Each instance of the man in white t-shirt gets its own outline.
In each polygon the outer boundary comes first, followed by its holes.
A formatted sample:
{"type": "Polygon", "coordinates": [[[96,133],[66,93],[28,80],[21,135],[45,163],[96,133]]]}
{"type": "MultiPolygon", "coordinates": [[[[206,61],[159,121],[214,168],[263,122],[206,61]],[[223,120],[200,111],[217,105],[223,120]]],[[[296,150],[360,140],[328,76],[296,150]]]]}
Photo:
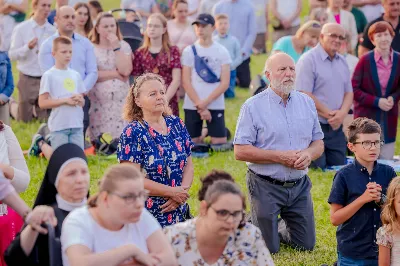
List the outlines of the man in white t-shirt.
{"type": "Polygon", "coordinates": [[[51,109],[51,113],[48,122],[48,127],[50,131],[50,147],[41,134],[34,137],[33,143],[29,151],[29,155],[36,156],[42,151],[48,160],[54,150],[63,144],[72,143],[77,145],[84,149],[83,123],[83,107],[85,102],[83,96],[86,90],[82,77],[77,71],[73,70],[68,67],[72,57],[72,41],[67,37],[60,36],[54,39],[53,43],[52,54],[55,60],[55,65],[44,73],[41,80],[39,95],[39,107],[43,109],[51,109]]]}
{"type": "Polygon", "coordinates": [[[274,29],[273,38],[274,43],[283,36],[294,35],[299,28],[300,24],[300,15],[302,7],[302,0],[287,0],[283,1],[279,0],[270,0],[271,7],[271,11],[274,18],[272,25],[274,29]]]}
{"type": "Polygon", "coordinates": [[[202,131],[203,119],[207,121],[208,134],[211,138],[211,144],[219,145],[227,143],[224,115],[225,104],[224,99],[224,92],[229,88],[231,58],[226,48],[212,40],[212,35],[215,29],[215,20],[210,14],[200,14],[193,23],[198,40],[193,46],[189,46],[185,48],[182,54],[182,66],[183,86],[186,92],[183,107],[185,114],[185,123],[193,142],[198,143],[202,142],[201,135],[202,131]]]}

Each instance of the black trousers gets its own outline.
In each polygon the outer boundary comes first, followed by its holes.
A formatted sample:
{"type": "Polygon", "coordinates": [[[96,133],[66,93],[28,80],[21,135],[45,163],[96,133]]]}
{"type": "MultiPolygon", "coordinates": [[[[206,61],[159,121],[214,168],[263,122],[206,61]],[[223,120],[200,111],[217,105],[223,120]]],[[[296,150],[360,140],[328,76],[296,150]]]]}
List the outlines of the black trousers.
{"type": "Polygon", "coordinates": [[[84,116],[83,123],[84,127],[83,128],[84,139],[85,138],[87,129],[88,129],[89,125],[89,117],[90,101],[88,97],[89,96],[84,96],[85,101],[85,105],[83,107],[84,116]]]}
{"type": "Polygon", "coordinates": [[[236,77],[238,78],[239,82],[237,85],[240,87],[245,88],[249,88],[251,82],[250,65],[250,58],[249,58],[245,60],[237,67],[236,72],[236,77]]]}

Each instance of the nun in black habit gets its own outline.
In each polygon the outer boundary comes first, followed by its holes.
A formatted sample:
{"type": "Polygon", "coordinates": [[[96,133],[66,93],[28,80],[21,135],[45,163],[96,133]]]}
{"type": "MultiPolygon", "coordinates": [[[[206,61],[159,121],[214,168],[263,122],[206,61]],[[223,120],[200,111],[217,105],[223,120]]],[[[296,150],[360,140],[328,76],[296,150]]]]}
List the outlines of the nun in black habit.
{"type": "MultiPolygon", "coordinates": [[[[27,217],[28,223],[8,248],[5,253],[5,260],[8,266],[45,266],[49,265],[49,249],[47,231],[40,233],[31,224],[30,219],[42,222],[50,216],[54,219],[54,214],[57,220],[55,228],[55,237],[60,237],[62,224],[67,215],[73,210],[86,205],[90,180],[86,156],[81,148],[74,144],[65,144],[56,149],[51,157],[43,180],[38,194],[34,204],[34,209],[27,217]]],[[[63,264],[60,261],[59,265],[63,264]]]]}

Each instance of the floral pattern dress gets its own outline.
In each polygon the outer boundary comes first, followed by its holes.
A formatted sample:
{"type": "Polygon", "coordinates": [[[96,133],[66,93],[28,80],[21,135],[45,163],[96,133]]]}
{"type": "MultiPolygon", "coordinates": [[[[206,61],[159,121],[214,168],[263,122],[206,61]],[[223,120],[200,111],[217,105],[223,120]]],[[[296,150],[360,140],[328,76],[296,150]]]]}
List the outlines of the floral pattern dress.
{"type": "Polygon", "coordinates": [[[259,229],[253,225],[248,223],[243,227],[236,230],[229,239],[221,256],[218,261],[211,265],[206,263],[198,250],[196,236],[196,224],[197,218],[188,221],[164,228],[164,232],[169,240],[171,244],[178,261],[179,265],[184,266],[188,265],[201,266],[248,266],[252,265],[263,266],[275,266],[269,251],[266,246],[259,229]]]}
{"type": "Polygon", "coordinates": [[[390,265],[393,266],[400,266],[400,235],[398,234],[392,234],[394,233],[388,231],[388,229],[386,225],[385,225],[378,229],[376,239],[377,237],[377,245],[384,246],[390,249],[391,249],[391,261],[390,265]]]}
{"type": "MultiPolygon", "coordinates": [[[[148,125],[147,121],[133,121],[123,130],[120,139],[117,152],[119,162],[124,161],[132,162],[140,165],[143,172],[147,178],[155,182],[172,187],[181,186],[182,182],[183,174],[189,156],[191,156],[191,149],[193,144],[186,128],[182,120],[174,115],[166,116],[165,120],[168,128],[167,135],[162,135],[148,125]]],[[[145,204],[146,209],[156,218],[162,227],[184,221],[185,214],[188,208],[188,204],[183,204],[174,211],[162,214],[160,206],[166,203],[167,199],[160,197],[150,196],[145,204]]]]}
{"type": "MultiPolygon", "coordinates": [[[[90,119],[90,125],[91,139],[93,140],[103,133],[108,133],[114,138],[118,138],[126,124],[122,118],[122,111],[125,101],[126,96],[129,90],[129,80],[126,81],[122,81],[118,79],[113,79],[101,82],[97,82],[88,94],[91,104],[89,115],[90,119]]],[[[113,50],[106,49],[95,46],[94,50],[96,56],[98,68],[99,71],[116,70],[116,56],[113,50]]],[[[128,55],[132,53],[130,46],[125,41],[121,41],[121,51],[128,55]]]]}
{"type": "MultiPolygon", "coordinates": [[[[172,81],[172,72],[174,68],[180,69],[182,68],[181,63],[179,48],[173,45],[170,49],[169,53],[162,51],[154,57],[152,55],[147,49],[140,49],[136,50],[134,54],[132,75],[135,77],[139,76],[145,73],[154,73],[160,75],[164,79],[167,90],[172,81]]],[[[178,103],[177,92],[170,101],[170,106],[174,115],[179,117],[179,108],[178,103]]]]}

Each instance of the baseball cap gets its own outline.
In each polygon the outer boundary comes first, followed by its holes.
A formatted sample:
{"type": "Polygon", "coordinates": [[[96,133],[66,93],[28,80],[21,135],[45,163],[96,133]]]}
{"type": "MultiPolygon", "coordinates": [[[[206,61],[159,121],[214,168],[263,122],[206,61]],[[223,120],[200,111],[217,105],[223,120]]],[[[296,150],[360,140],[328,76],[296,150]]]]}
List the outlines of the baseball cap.
{"type": "Polygon", "coordinates": [[[213,26],[215,25],[215,21],[212,15],[205,13],[201,13],[203,14],[199,14],[196,19],[192,24],[192,25],[199,24],[205,25],[209,24],[213,26]]]}

